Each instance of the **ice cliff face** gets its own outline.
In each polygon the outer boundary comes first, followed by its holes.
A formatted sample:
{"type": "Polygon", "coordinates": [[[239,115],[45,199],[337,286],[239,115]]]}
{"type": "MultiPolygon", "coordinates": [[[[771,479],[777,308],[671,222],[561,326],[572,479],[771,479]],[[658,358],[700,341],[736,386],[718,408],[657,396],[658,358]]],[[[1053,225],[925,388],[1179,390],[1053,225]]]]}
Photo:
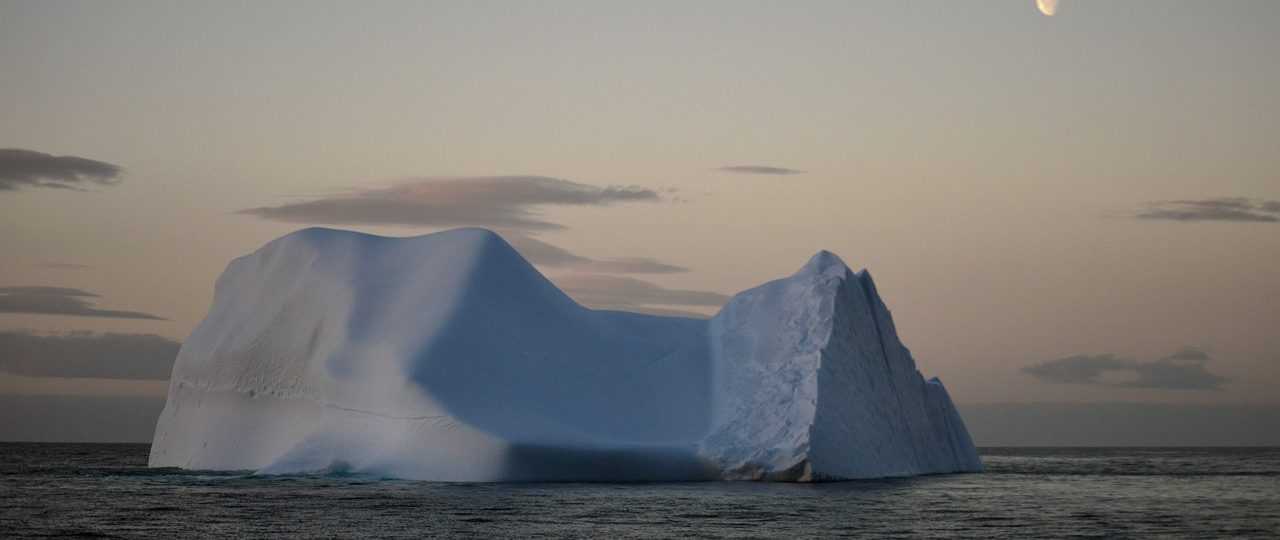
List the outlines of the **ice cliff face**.
{"type": "Polygon", "coordinates": [[[710,321],[585,309],[567,297],[492,232],[471,228],[399,240],[325,229],[309,229],[289,234],[230,264],[216,285],[214,306],[181,348],[152,448],[150,465],[202,469],[244,469],[280,473],[339,469],[412,479],[475,481],[572,480],[688,480],[711,479],[824,480],[978,470],[981,466],[959,415],[939,382],[920,377],[867,273],[854,274],[833,254],[821,252],[795,275],[741,293],[710,321]]]}
{"type": "Polygon", "coordinates": [[[723,477],[776,480],[831,480],[980,470],[981,466],[971,441],[952,402],[938,379],[923,380],[906,348],[898,340],[891,318],[866,270],[854,275],[835,254],[819,252],[795,275],[740,293],[711,320],[712,363],[716,390],[714,428],[701,444],[702,454],[715,460],[723,477]]]}

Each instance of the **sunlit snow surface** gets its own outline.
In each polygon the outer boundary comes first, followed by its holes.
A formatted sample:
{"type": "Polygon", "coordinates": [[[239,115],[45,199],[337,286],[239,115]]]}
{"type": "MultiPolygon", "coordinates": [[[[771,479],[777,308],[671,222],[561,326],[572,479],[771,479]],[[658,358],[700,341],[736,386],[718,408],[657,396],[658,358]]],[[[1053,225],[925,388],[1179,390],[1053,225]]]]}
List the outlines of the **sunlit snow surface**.
{"type": "Polygon", "coordinates": [[[767,479],[800,481],[881,477],[978,470],[981,466],[964,425],[940,382],[920,376],[867,272],[853,273],[834,254],[820,252],[794,275],[740,293],[710,321],[590,310],[567,298],[492,231],[465,229],[409,238],[386,238],[329,229],[308,229],[289,234],[230,264],[217,283],[213,308],[182,346],[151,451],[150,465],[285,473],[338,470],[412,479],[458,481],[767,479]]]}

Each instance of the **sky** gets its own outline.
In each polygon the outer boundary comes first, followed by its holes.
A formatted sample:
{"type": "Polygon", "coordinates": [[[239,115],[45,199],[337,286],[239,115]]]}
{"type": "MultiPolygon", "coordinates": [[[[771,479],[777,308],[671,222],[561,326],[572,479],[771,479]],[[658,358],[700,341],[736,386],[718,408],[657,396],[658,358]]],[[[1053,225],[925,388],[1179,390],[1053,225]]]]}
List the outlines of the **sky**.
{"type": "MultiPolygon", "coordinates": [[[[922,372],[942,378],[955,400],[993,427],[1030,402],[1079,428],[1119,410],[1218,425],[1245,418],[1270,418],[1269,436],[1280,436],[1280,221],[1280,2],[1063,0],[1044,12],[1031,0],[964,2],[89,2],[0,0],[0,356],[0,399],[15,406],[0,426],[0,439],[65,437],[88,433],[85,404],[158,403],[177,347],[210,307],[214,280],[230,260],[296,228],[320,225],[402,237],[469,225],[494,228],[570,295],[591,307],[707,317],[736,292],[791,273],[823,248],[871,272],[922,372]]],[[[93,437],[148,440],[134,409],[91,421],[93,437]]],[[[987,438],[1030,445],[1049,440],[1028,431],[987,438]]]]}

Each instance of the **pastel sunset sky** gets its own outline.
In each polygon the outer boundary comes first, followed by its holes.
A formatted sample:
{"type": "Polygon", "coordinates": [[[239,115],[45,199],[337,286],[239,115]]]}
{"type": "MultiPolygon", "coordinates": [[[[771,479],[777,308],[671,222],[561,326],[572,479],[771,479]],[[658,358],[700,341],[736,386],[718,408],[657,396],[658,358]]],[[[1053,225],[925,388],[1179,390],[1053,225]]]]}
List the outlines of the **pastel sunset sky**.
{"type": "Polygon", "coordinates": [[[0,0],[0,330],[0,395],[163,397],[173,352],[210,306],[214,280],[230,260],[298,227],[330,226],[400,237],[471,225],[495,229],[574,298],[591,307],[707,317],[734,293],[795,271],[816,251],[825,249],[872,273],[923,373],[941,377],[960,404],[1027,403],[1280,405],[1280,26],[1280,1],[1066,0],[1048,17],[1031,0],[799,2],[116,2],[0,0]]]}

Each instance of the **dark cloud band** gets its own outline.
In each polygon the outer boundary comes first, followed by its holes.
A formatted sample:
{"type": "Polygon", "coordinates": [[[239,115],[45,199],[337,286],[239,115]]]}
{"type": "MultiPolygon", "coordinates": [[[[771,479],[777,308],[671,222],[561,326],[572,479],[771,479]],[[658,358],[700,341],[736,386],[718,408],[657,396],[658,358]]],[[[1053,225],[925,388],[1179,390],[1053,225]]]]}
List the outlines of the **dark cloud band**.
{"type": "Polygon", "coordinates": [[[312,200],[276,206],[247,209],[240,213],[277,221],[303,223],[440,226],[480,226],[529,231],[559,229],[564,227],[537,217],[537,207],[558,205],[593,205],[600,206],[629,202],[656,202],[664,199],[657,191],[637,186],[618,186],[600,187],[554,178],[534,176],[500,176],[442,179],[428,179],[402,183],[391,187],[340,192],[312,200]]]}
{"type": "Polygon", "coordinates": [[[1133,217],[1137,219],[1177,221],[1189,222],[1196,221],[1256,222],[1267,223],[1280,223],[1280,202],[1243,198],[1215,198],[1213,199],[1162,201],[1147,203],[1145,208],[1134,213],[1133,217]]]}
{"type": "Polygon", "coordinates": [[[27,331],[0,331],[0,371],[12,374],[34,377],[67,378],[93,378],[139,380],[168,380],[181,343],[153,334],[139,334],[75,332],[64,334],[43,335],[27,331]]]}
{"type": "Polygon", "coordinates": [[[97,298],[98,295],[75,288],[35,286],[0,287],[0,313],[21,313],[113,318],[125,318],[159,320],[168,320],[162,317],[142,312],[100,309],[93,306],[86,298],[97,298]]]}
{"type": "Polygon", "coordinates": [[[75,156],[58,156],[22,149],[0,149],[0,191],[12,191],[25,187],[40,187],[60,189],[80,189],[85,185],[97,185],[104,186],[116,184],[123,169],[116,165],[75,156]]]}
{"type": "Polygon", "coordinates": [[[1205,370],[1204,363],[1210,360],[1210,356],[1200,348],[1185,347],[1171,355],[1149,362],[1142,362],[1118,357],[1113,354],[1089,355],[1077,355],[1044,362],[1024,368],[1023,371],[1045,382],[1096,385],[1116,387],[1200,390],[1220,390],[1226,379],[1205,370]]]}
{"type": "Polygon", "coordinates": [[[783,167],[767,166],[739,165],[735,166],[718,167],[716,171],[735,173],[763,175],[795,175],[804,173],[805,171],[783,167]]]}

